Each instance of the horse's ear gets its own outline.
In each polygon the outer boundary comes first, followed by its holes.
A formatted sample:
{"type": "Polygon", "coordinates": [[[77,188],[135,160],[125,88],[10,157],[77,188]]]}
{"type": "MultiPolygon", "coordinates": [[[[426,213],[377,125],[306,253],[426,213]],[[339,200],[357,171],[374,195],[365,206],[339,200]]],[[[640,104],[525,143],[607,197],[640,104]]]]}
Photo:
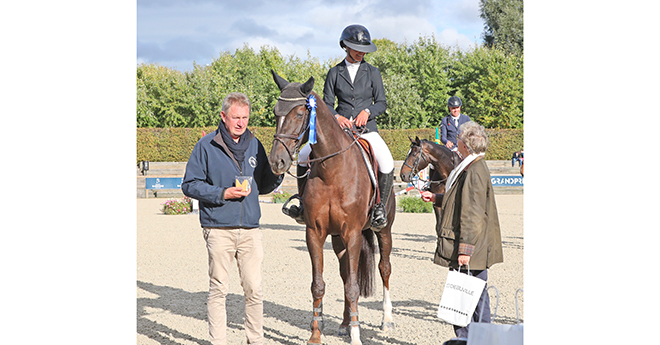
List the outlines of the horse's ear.
{"type": "Polygon", "coordinates": [[[281,91],[285,86],[289,84],[290,83],[283,78],[278,75],[277,74],[275,71],[271,69],[272,74],[275,82],[280,90],[281,91]]]}
{"type": "Polygon", "coordinates": [[[301,85],[300,89],[303,93],[303,94],[307,95],[312,91],[314,84],[315,81],[312,75],[308,80],[308,81],[301,85]]]}
{"type": "Polygon", "coordinates": [[[416,136],[415,141],[418,145],[422,145],[421,144],[420,140],[418,136],[416,136]]]}
{"type": "Polygon", "coordinates": [[[408,138],[411,143],[414,142],[412,138],[409,136],[408,137],[408,138]]]}

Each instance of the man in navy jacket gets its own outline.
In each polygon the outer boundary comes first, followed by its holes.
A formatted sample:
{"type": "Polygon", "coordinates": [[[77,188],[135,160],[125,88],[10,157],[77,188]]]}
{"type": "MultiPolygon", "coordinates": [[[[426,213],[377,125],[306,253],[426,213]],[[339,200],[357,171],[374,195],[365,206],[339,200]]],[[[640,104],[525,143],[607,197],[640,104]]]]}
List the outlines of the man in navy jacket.
{"type": "Polygon", "coordinates": [[[448,108],[451,114],[441,119],[441,142],[448,148],[454,150],[456,149],[457,139],[459,132],[460,125],[467,122],[471,121],[467,115],[461,114],[461,110],[462,102],[460,98],[456,96],[453,96],[448,99],[448,108]]]}
{"type": "Polygon", "coordinates": [[[208,249],[210,286],[207,306],[209,329],[212,344],[226,344],[226,318],[225,299],[228,292],[228,279],[230,266],[235,257],[238,265],[245,298],[245,330],[249,344],[263,344],[263,302],[261,286],[261,266],[263,258],[262,235],[259,228],[260,210],[258,195],[270,193],[281,184],[284,176],[275,174],[271,171],[263,145],[247,128],[250,112],[250,101],[246,95],[239,93],[231,93],[224,98],[221,114],[222,120],[217,130],[201,138],[194,147],[187,165],[181,188],[184,194],[199,201],[200,221],[208,249]],[[245,186],[237,181],[240,176],[253,178],[245,186]]]}

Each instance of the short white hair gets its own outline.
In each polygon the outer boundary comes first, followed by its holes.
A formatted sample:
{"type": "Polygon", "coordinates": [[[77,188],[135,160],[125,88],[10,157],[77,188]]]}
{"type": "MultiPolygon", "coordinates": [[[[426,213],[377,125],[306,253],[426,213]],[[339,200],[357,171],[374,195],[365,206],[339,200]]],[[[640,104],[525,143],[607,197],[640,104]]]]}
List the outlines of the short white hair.
{"type": "Polygon", "coordinates": [[[459,127],[460,134],[459,135],[459,139],[467,146],[469,153],[477,153],[477,154],[485,152],[487,149],[489,144],[489,140],[484,127],[481,125],[473,121],[470,121],[463,124],[459,127]]]}

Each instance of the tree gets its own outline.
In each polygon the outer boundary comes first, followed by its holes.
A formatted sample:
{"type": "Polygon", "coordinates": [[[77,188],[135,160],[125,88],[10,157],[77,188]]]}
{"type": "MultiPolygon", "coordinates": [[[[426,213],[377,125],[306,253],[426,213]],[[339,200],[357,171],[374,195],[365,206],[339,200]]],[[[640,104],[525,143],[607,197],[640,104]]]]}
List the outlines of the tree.
{"type": "Polygon", "coordinates": [[[183,95],[187,87],[186,78],[184,74],[178,71],[169,69],[159,65],[139,65],[137,71],[137,82],[138,86],[137,103],[138,116],[137,121],[137,125],[141,127],[184,127],[188,124],[187,114],[182,111],[187,105],[184,101],[183,95]]]}
{"type": "Polygon", "coordinates": [[[507,54],[499,49],[491,49],[482,47],[467,53],[458,52],[451,73],[454,89],[459,90],[463,103],[462,112],[466,113],[472,120],[481,124],[487,128],[523,128],[523,55],[507,54]]]}
{"type": "Polygon", "coordinates": [[[428,117],[422,108],[422,100],[413,85],[414,81],[404,75],[399,74],[383,75],[383,82],[388,106],[385,114],[377,117],[376,120],[379,128],[388,129],[426,128],[429,124],[428,117]]]}
{"type": "MultiPolygon", "coordinates": [[[[447,98],[456,94],[463,100],[463,111],[473,119],[489,128],[523,128],[523,54],[510,54],[499,48],[476,47],[470,51],[454,51],[441,45],[432,37],[423,37],[411,44],[394,42],[387,39],[373,39],[379,50],[367,56],[368,62],[379,68],[383,78],[388,106],[387,111],[376,119],[379,127],[385,129],[426,128],[437,126],[441,118],[447,115],[447,98]]],[[[322,62],[308,54],[305,59],[294,56],[283,57],[276,48],[265,46],[257,51],[246,45],[233,53],[223,52],[207,66],[195,65],[192,72],[181,72],[157,65],[139,65],[137,69],[137,127],[205,127],[219,125],[223,98],[230,92],[244,92],[252,102],[250,127],[275,127],[273,110],[280,92],[272,79],[271,68],[288,81],[303,83],[312,75],[315,79],[314,91],[321,96],[327,71],[341,60],[343,56],[322,62]]]]}
{"type": "Polygon", "coordinates": [[[418,127],[438,126],[443,116],[447,111],[447,100],[450,95],[450,81],[448,75],[448,70],[451,60],[449,49],[441,46],[433,37],[422,37],[411,46],[411,61],[412,65],[411,76],[416,80],[415,87],[422,100],[422,108],[424,112],[423,116],[426,121],[420,123],[418,127]]]}
{"type": "Polygon", "coordinates": [[[507,52],[517,54],[523,52],[523,0],[480,0],[480,17],[485,20],[484,27],[484,31],[482,36],[487,47],[491,47],[500,48],[507,52]]]}

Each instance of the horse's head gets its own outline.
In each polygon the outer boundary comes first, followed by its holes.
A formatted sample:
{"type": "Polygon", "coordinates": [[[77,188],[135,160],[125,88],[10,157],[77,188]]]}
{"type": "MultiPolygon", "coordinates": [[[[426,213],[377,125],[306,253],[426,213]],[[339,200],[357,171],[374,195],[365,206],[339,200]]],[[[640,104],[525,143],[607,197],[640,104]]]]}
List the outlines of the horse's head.
{"type": "Polygon", "coordinates": [[[409,139],[411,142],[410,149],[407,155],[401,168],[400,175],[401,179],[405,182],[411,182],[413,177],[421,170],[425,168],[429,165],[429,160],[425,156],[423,148],[423,143],[417,136],[414,140],[409,137],[409,139]]]}
{"type": "Polygon", "coordinates": [[[271,70],[274,80],[281,92],[274,109],[277,123],[272,148],[268,158],[272,171],[276,174],[280,174],[287,171],[295,159],[294,156],[297,152],[302,144],[306,141],[306,135],[309,123],[309,112],[306,106],[308,97],[311,93],[314,85],[314,78],[310,77],[308,81],[303,84],[287,81],[271,70]]]}

